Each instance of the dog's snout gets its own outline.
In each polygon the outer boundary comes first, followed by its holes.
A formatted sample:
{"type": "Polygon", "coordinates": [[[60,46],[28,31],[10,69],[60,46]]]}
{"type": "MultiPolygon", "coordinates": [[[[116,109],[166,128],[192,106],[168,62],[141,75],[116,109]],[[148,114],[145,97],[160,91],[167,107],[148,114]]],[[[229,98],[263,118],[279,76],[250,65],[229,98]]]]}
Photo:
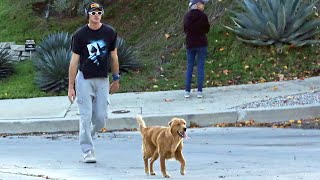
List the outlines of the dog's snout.
{"type": "Polygon", "coordinates": [[[186,128],[182,129],[185,131],[188,129],[186,128]]]}

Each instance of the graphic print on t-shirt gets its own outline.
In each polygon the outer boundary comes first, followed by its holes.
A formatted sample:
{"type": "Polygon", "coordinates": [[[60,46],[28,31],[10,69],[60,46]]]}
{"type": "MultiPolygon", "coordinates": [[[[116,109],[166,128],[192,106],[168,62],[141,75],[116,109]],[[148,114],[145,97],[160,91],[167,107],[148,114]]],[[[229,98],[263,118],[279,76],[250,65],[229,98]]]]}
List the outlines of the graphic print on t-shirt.
{"type": "Polygon", "coordinates": [[[98,41],[94,41],[87,45],[87,50],[88,48],[89,55],[88,59],[92,61],[98,66],[100,65],[99,61],[103,59],[106,55],[107,54],[106,43],[104,41],[100,40],[98,41]]]}

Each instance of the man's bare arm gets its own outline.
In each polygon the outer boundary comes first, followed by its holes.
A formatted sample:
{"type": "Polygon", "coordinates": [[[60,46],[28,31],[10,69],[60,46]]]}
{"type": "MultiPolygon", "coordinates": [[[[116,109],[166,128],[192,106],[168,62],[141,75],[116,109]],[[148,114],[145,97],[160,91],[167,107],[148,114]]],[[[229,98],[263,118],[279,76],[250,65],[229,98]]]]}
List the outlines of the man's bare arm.
{"type": "Polygon", "coordinates": [[[116,47],[114,51],[111,51],[111,61],[112,59],[111,65],[111,69],[113,74],[119,74],[119,65],[117,52],[117,48],[116,47]]]}
{"type": "Polygon", "coordinates": [[[112,94],[119,90],[120,86],[119,82],[119,78],[115,79],[114,78],[114,77],[119,75],[119,65],[117,52],[117,48],[113,51],[111,51],[111,61],[112,59],[111,66],[112,74],[113,80],[110,86],[110,93],[112,94]]]}
{"type": "Polygon", "coordinates": [[[74,88],[75,83],[75,79],[77,74],[78,65],[80,60],[80,55],[76,54],[77,53],[72,53],[72,55],[69,67],[69,82],[68,93],[68,97],[71,103],[72,102],[74,101],[76,96],[75,91],[75,86],[74,88]]]}

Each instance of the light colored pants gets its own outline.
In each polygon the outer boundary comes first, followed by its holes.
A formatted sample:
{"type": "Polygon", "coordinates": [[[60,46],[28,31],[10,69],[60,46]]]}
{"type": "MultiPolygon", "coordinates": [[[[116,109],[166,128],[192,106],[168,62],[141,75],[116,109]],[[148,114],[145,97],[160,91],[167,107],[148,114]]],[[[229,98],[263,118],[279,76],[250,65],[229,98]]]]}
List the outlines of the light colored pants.
{"type": "Polygon", "coordinates": [[[94,149],[93,139],[94,135],[102,129],[105,125],[108,117],[109,87],[109,78],[100,78],[84,79],[83,73],[79,70],[76,77],[76,94],[79,111],[80,115],[79,128],[79,139],[82,152],[86,153],[93,149],[94,149]]]}

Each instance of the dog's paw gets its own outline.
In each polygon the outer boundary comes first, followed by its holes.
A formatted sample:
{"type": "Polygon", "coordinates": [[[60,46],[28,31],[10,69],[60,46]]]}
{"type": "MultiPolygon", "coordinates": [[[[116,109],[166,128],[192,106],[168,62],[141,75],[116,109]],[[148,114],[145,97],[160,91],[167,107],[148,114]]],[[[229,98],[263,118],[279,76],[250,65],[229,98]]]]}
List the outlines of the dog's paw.
{"type": "Polygon", "coordinates": [[[149,173],[152,175],[156,175],[156,173],[154,172],[149,173]]]}
{"type": "Polygon", "coordinates": [[[168,174],[162,176],[165,178],[169,178],[172,177],[168,174]]]}
{"type": "Polygon", "coordinates": [[[186,174],[185,171],[180,171],[181,175],[185,175],[186,174]]]}

